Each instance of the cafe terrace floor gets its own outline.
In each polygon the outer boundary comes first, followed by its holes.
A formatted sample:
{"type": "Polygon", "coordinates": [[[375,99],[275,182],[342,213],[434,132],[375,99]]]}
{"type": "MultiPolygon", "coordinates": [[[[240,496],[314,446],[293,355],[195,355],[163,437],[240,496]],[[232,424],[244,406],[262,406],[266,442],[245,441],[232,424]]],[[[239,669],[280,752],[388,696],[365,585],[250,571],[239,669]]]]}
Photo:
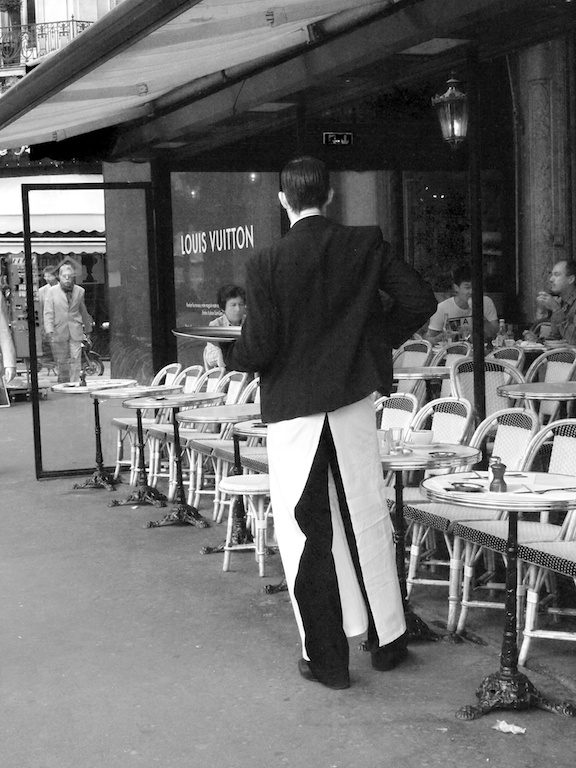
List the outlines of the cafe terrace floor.
{"type": "MultiPolygon", "coordinates": [[[[266,595],[263,585],[278,582],[282,575],[278,555],[268,558],[268,577],[260,580],[253,557],[246,552],[233,555],[231,573],[222,573],[222,555],[200,555],[201,546],[222,541],[223,526],[203,530],[189,527],[144,528],[162,511],[151,507],[108,507],[108,500],[127,491],[73,491],[71,479],[36,481],[34,477],[30,403],[20,402],[0,411],[0,519],[1,765],[10,768],[348,768],[481,768],[539,768],[552,759],[556,768],[573,766],[576,720],[536,710],[494,713],[471,723],[454,719],[456,709],[474,701],[474,689],[487,674],[498,669],[502,611],[471,610],[468,626],[485,644],[412,644],[408,662],[390,673],[376,673],[354,639],[351,643],[351,689],[337,692],[304,680],[298,675],[299,640],[286,593],[266,595]],[[525,735],[506,734],[493,729],[499,719],[526,728],[525,735]]],[[[534,641],[528,676],[541,691],[558,698],[576,698],[576,648],[574,644],[534,641]]],[[[414,593],[413,608],[431,625],[445,617],[445,592],[421,587],[414,593]]],[[[63,423],[61,439],[67,450],[74,451],[74,434],[63,423]]]]}

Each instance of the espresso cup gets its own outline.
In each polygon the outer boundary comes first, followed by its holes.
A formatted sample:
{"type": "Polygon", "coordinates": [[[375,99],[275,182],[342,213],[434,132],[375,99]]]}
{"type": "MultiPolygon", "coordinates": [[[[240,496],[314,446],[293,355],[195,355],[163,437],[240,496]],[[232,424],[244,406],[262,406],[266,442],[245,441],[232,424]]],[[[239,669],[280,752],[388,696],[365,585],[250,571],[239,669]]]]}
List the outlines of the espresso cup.
{"type": "Polygon", "coordinates": [[[412,443],[416,445],[427,445],[431,443],[433,439],[433,434],[432,430],[412,430],[410,434],[410,438],[412,443]]]}

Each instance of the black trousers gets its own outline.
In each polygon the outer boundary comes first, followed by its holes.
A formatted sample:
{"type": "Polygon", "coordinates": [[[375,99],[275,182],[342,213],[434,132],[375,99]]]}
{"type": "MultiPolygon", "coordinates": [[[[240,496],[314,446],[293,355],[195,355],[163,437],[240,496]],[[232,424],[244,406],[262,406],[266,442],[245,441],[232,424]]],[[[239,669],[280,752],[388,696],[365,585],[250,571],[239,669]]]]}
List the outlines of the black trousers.
{"type": "Polygon", "coordinates": [[[307,482],[295,510],[295,517],[306,538],[306,542],[295,581],[294,594],[299,606],[306,635],[306,649],[313,672],[320,678],[336,675],[349,668],[349,644],[343,628],[343,618],[334,559],[332,553],[332,523],[329,496],[329,475],[333,476],[346,537],[358,580],[366,605],[368,616],[368,645],[372,648],[377,648],[378,640],[363,580],[354,533],[329,424],[326,418],[307,482]]]}

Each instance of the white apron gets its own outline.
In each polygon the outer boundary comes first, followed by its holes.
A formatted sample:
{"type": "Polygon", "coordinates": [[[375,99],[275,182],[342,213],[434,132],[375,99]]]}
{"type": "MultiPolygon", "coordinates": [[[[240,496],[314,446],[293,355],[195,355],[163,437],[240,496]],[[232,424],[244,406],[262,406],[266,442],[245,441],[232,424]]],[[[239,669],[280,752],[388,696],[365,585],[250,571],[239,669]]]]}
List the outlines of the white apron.
{"type": "MultiPolygon", "coordinates": [[[[267,431],[267,439],[271,496],[276,536],[285,572],[286,579],[302,641],[304,658],[308,658],[305,647],[305,634],[299,605],[294,595],[294,586],[306,538],[295,518],[295,509],[307,481],[326,417],[329,423],[353,528],[364,584],[379,640],[379,645],[390,643],[405,631],[404,613],[396,569],[392,526],[386,502],[386,490],[379,458],[373,397],[369,397],[329,413],[321,413],[270,424],[267,431]]],[[[368,627],[367,611],[344,531],[334,480],[329,470],[329,493],[333,530],[332,553],[334,558],[343,617],[343,628],[347,637],[362,635],[368,627]]]]}

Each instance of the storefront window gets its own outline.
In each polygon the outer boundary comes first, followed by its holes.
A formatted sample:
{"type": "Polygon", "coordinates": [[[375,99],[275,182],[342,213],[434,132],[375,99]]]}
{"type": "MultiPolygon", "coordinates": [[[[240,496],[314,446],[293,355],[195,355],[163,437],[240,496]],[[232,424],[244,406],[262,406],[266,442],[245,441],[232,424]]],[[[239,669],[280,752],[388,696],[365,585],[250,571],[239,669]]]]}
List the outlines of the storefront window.
{"type": "MultiPolygon", "coordinates": [[[[184,172],[172,174],[172,188],[176,314],[177,326],[206,325],[221,313],[216,302],[220,286],[231,283],[244,286],[246,263],[255,252],[268,245],[281,234],[281,210],[277,195],[279,188],[278,174],[267,172],[197,173],[184,172]]],[[[178,338],[178,360],[185,365],[202,362],[203,346],[178,338]]]]}

